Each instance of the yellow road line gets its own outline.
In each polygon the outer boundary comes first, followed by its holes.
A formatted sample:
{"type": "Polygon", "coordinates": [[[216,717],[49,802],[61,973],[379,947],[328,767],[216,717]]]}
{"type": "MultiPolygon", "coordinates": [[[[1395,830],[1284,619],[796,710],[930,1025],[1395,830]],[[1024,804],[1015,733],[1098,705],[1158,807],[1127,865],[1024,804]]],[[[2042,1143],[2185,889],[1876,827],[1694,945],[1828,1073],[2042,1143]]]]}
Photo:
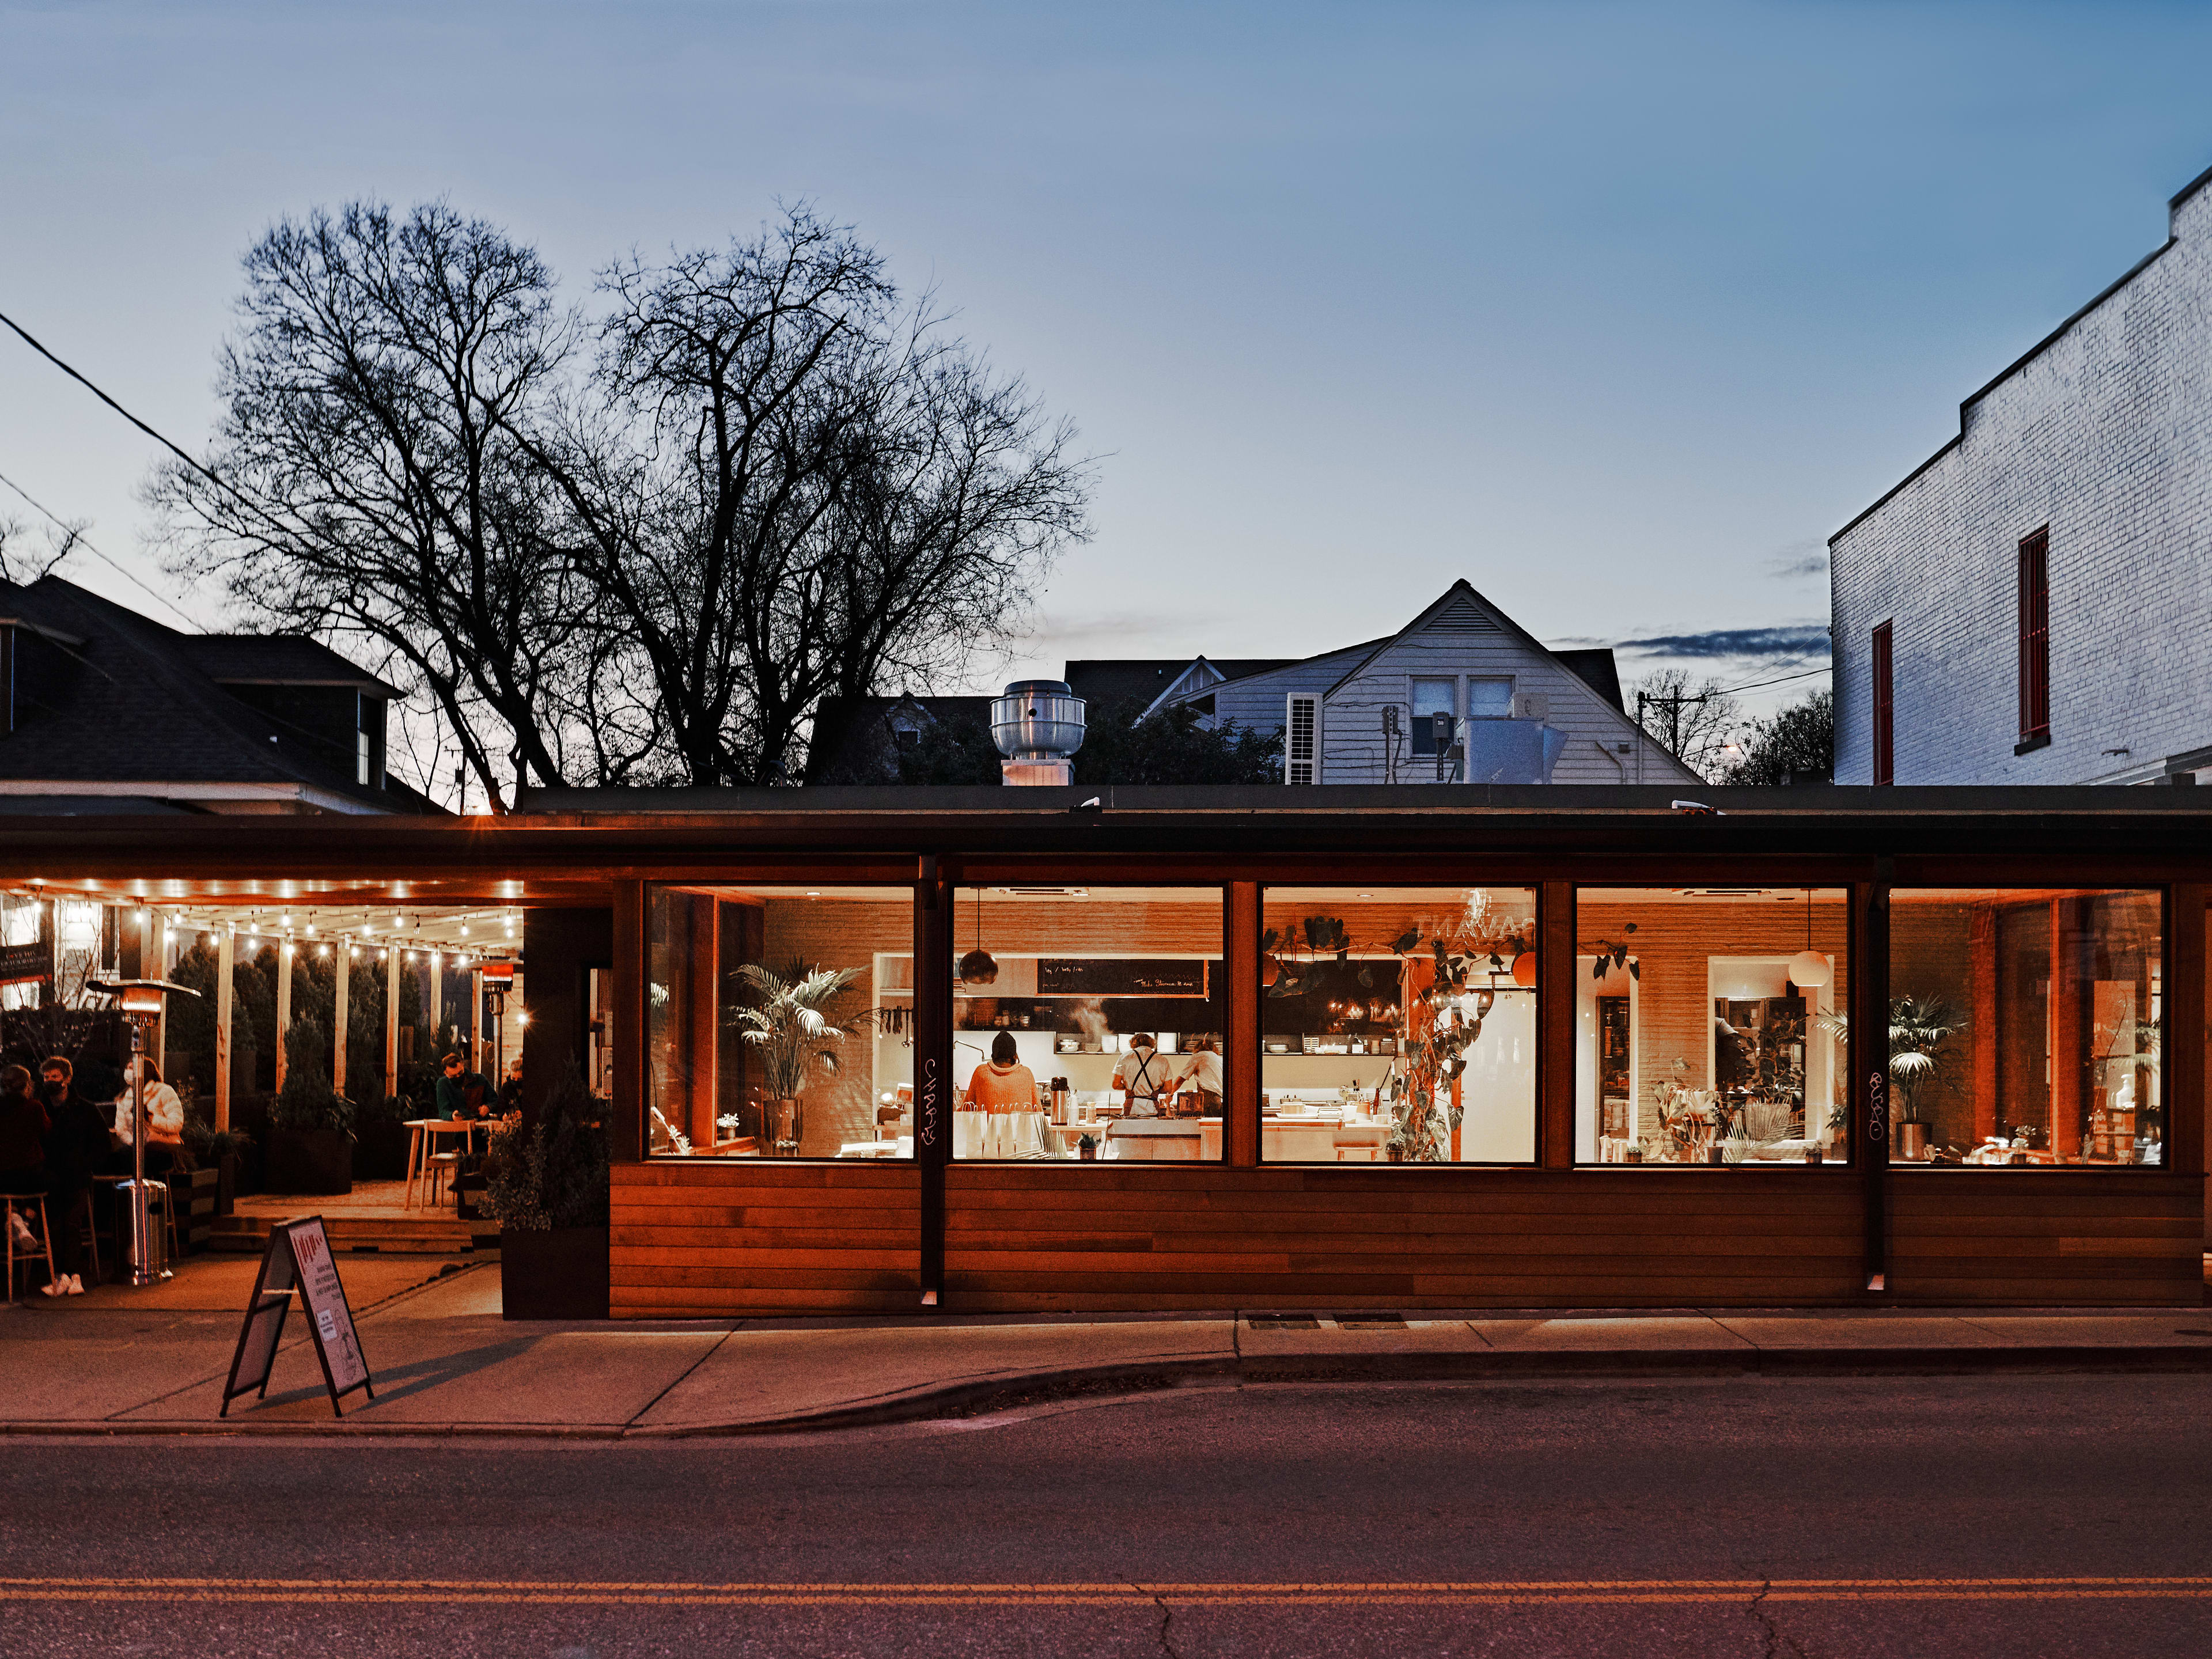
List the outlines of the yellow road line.
{"type": "Polygon", "coordinates": [[[1729,1602],[1762,1595],[1767,1601],[1965,1601],[2212,1599],[2212,1577],[2073,1577],[1595,1580],[1360,1583],[726,1583],[374,1579],[0,1577],[0,1601],[189,1603],[738,1607],[1150,1607],[1157,1601],[1209,1607],[1654,1605],[1729,1602]]]}

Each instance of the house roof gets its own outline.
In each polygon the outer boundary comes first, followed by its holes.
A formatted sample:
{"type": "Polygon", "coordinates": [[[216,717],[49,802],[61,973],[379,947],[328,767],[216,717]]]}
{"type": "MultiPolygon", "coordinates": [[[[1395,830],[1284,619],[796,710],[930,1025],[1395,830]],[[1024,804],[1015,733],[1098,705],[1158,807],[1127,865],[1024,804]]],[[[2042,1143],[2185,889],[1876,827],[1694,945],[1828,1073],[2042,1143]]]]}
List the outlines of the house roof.
{"type": "MultiPolygon", "coordinates": [[[[203,665],[199,636],[184,635],[51,574],[29,585],[0,583],[0,614],[38,630],[70,665],[52,684],[17,687],[26,711],[14,731],[0,738],[0,780],[103,786],[188,786],[179,797],[216,798],[225,785],[283,793],[288,786],[347,799],[361,810],[437,811],[404,785],[381,791],[359,785],[351,775],[317,759],[310,741],[225,691],[203,665]]],[[[330,664],[345,660],[310,641],[277,639],[259,660],[261,683],[295,684],[274,671],[281,662],[313,663],[316,684],[361,684],[389,696],[391,689],[348,663],[351,678],[335,682],[330,664]]],[[[205,658],[232,667],[254,661],[254,651],[235,636],[216,636],[205,658]]],[[[56,798],[76,793],[58,787],[56,798]]]]}
{"type": "MultiPolygon", "coordinates": [[[[1073,694],[1089,702],[1102,702],[1132,697],[1148,707],[1199,659],[1194,656],[1167,659],[1073,659],[1066,663],[1063,677],[1073,694]]],[[[1299,659],[1207,659],[1225,681],[1290,665],[1299,659]]]]}
{"type": "Polygon", "coordinates": [[[868,778],[880,771],[889,738],[889,717],[898,707],[908,706],[934,720],[975,720],[988,723],[992,697],[982,696],[829,696],[820,700],[815,713],[803,781],[810,785],[868,778]]]}
{"type": "Polygon", "coordinates": [[[1617,710],[1626,713],[1613,649],[1610,647],[1556,650],[1551,654],[1617,710]]]}
{"type": "Polygon", "coordinates": [[[404,694],[318,641],[301,635],[260,635],[230,634],[198,635],[178,634],[173,635],[179,649],[194,667],[218,684],[314,685],[357,689],[396,700],[404,694]]]}

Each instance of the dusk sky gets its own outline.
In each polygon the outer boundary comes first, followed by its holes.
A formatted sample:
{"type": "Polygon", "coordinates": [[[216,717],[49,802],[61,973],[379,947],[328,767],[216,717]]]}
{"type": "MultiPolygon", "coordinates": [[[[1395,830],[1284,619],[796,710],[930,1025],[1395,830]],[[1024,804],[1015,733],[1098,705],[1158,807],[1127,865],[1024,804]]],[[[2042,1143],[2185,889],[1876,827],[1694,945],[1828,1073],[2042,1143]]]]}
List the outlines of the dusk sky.
{"type": "MultiPolygon", "coordinates": [[[[246,246],[276,216],[372,194],[401,204],[441,195],[542,247],[579,301],[609,256],[751,234],[779,199],[809,199],[880,246],[904,284],[933,285],[967,335],[1077,425],[1097,465],[1094,536],[1054,573],[1017,670],[1056,674],[1068,655],[1301,655],[1393,630],[1462,574],[1550,644],[1609,643],[1782,628],[1783,652],[1688,659],[1734,684],[1794,672],[1827,615],[1824,539],[1954,433],[1958,402],[2165,238],[2165,199],[2212,163],[2212,10],[2189,5],[1008,5],[818,1],[773,4],[0,5],[0,308],[167,435],[195,448],[211,426],[213,368],[246,246]]],[[[0,336],[0,472],[200,623],[221,625],[216,600],[162,577],[137,497],[155,447],[9,336],[0,336]]],[[[173,623],[179,618],[97,557],[76,556],[64,574],[173,623]]],[[[38,522],[22,498],[0,487],[0,517],[38,522]]],[[[1625,653],[1626,676],[1669,659],[1625,653]]]]}

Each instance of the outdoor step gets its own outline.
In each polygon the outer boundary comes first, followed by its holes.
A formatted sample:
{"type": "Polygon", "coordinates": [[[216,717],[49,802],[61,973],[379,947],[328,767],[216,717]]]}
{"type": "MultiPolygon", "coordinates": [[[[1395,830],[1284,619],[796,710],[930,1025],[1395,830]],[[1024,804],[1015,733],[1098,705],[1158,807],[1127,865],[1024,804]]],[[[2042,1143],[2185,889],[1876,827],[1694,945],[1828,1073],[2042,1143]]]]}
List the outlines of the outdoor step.
{"type": "MultiPolygon", "coordinates": [[[[367,1250],[398,1254],[455,1254],[471,1250],[480,1224],[438,1216],[410,1214],[391,1217],[325,1216],[325,1225],[333,1249],[345,1254],[367,1250]]],[[[216,1218],[208,1243],[212,1250],[250,1254],[260,1251],[278,1217],[235,1214],[216,1218]]],[[[311,1200],[302,1204],[297,1214],[316,1214],[311,1200]]],[[[483,1225],[486,1233],[496,1231],[483,1225]]]]}

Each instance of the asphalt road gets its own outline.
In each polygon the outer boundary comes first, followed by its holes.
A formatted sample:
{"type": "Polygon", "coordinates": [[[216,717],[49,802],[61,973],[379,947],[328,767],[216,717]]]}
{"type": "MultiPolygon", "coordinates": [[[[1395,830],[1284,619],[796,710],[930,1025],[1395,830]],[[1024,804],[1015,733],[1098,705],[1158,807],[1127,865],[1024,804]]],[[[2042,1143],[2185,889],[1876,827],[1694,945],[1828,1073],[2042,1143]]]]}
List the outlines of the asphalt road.
{"type": "Polygon", "coordinates": [[[2136,1656],[2212,1650],[2212,1382],[2185,1377],[2097,1376],[1207,1389],[837,1436],[651,1443],[0,1440],[0,1654],[512,1656],[564,1659],[650,1654],[1228,1656],[1483,1654],[2136,1656]]]}

